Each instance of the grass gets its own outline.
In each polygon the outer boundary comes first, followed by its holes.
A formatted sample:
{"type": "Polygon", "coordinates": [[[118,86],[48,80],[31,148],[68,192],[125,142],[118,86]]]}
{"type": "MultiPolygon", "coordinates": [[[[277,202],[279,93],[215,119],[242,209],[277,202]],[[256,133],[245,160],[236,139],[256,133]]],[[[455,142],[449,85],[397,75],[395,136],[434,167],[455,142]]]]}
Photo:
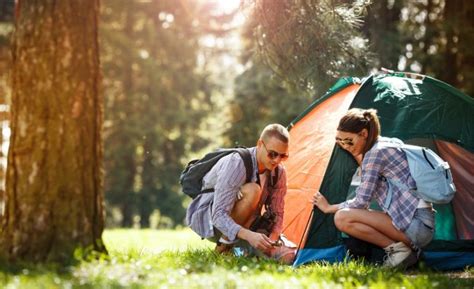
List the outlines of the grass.
{"type": "Polygon", "coordinates": [[[216,255],[212,249],[212,243],[204,241],[188,230],[169,231],[143,230],[109,230],[104,233],[104,239],[110,255],[88,260],[80,260],[74,265],[63,267],[56,264],[0,266],[0,288],[25,288],[29,289],[46,288],[173,288],[347,288],[474,288],[474,269],[469,269],[455,273],[440,273],[422,269],[415,271],[405,272],[380,268],[352,261],[340,264],[313,264],[295,269],[272,261],[249,258],[216,255]]]}

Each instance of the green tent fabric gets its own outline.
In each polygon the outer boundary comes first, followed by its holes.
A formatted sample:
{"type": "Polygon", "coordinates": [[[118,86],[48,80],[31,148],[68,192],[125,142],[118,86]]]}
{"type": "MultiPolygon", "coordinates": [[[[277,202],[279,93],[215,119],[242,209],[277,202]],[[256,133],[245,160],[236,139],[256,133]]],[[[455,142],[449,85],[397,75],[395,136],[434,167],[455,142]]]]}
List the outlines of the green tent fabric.
{"type": "Polygon", "coordinates": [[[403,140],[418,138],[440,139],[455,143],[472,152],[474,151],[474,109],[474,99],[460,92],[449,85],[429,77],[422,79],[405,78],[394,76],[379,75],[371,77],[364,82],[353,101],[350,107],[369,108],[377,109],[382,126],[382,135],[390,137],[397,137],[403,140]]]}

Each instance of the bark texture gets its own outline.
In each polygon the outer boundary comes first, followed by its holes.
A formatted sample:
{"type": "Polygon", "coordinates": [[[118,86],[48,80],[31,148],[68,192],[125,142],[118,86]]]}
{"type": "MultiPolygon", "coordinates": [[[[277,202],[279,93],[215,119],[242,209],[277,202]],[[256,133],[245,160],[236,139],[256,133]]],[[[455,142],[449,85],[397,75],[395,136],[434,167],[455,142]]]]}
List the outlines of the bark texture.
{"type": "Polygon", "coordinates": [[[22,0],[17,3],[17,16],[13,41],[11,128],[12,132],[8,159],[5,212],[1,219],[0,246],[0,255],[11,260],[46,261],[59,261],[68,260],[78,246],[104,250],[101,240],[104,222],[102,189],[103,185],[102,160],[103,153],[101,136],[102,122],[102,101],[99,90],[100,74],[98,39],[98,26],[99,0],[48,0],[42,1],[22,0]]]}

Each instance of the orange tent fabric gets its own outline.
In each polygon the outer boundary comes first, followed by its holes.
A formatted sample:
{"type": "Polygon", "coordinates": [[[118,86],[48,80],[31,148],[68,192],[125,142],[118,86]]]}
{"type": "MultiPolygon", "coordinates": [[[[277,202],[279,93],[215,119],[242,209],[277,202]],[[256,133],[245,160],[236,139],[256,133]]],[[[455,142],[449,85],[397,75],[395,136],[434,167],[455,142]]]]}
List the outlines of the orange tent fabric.
{"type": "Polygon", "coordinates": [[[299,244],[302,239],[306,225],[309,221],[310,215],[313,207],[310,201],[313,194],[319,189],[334,146],[334,141],[339,120],[347,111],[360,85],[355,83],[345,88],[316,106],[312,111],[290,128],[290,136],[289,157],[285,164],[288,182],[288,190],[285,199],[285,212],[283,226],[283,233],[292,241],[301,246],[305,244],[299,244]]]}

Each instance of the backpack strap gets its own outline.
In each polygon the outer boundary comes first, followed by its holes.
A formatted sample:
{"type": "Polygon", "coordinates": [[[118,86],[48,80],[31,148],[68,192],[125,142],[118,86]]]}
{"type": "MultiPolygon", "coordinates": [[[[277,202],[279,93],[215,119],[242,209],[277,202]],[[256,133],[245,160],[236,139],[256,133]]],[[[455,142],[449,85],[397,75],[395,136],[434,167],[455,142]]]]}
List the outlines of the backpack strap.
{"type": "Polygon", "coordinates": [[[267,210],[271,210],[270,204],[271,202],[270,194],[271,196],[278,180],[279,168],[278,166],[275,168],[275,172],[273,176],[271,176],[271,172],[270,172],[265,185],[266,185],[267,188],[265,189],[266,193],[263,197],[259,206],[260,209],[257,211],[260,212],[262,206],[264,203],[266,211],[267,210]]]}
{"type": "Polygon", "coordinates": [[[252,158],[250,152],[247,148],[236,148],[238,154],[239,154],[243,161],[246,169],[246,179],[245,183],[250,183],[252,179],[253,173],[253,165],[252,158]]]}
{"type": "Polygon", "coordinates": [[[271,180],[270,184],[273,189],[276,185],[278,181],[279,173],[279,169],[278,165],[275,169],[275,172],[271,179],[271,180]]]}
{"type": "MultiPolygon", "coordinates": [[[[247,148],[241,147],[239,147],[234,150],[241,156],[242,160],[243,160],[246,171],[246,179],[245,183],[250,183],[252,179],[253,167],[253,163],[252,158],[250,152],[247,148]]],[[[214,188],[209,188],[204,190],[203,191],[202,189],[201,194],[207,193],[211,193],[215,191],[214,188]]]]}

